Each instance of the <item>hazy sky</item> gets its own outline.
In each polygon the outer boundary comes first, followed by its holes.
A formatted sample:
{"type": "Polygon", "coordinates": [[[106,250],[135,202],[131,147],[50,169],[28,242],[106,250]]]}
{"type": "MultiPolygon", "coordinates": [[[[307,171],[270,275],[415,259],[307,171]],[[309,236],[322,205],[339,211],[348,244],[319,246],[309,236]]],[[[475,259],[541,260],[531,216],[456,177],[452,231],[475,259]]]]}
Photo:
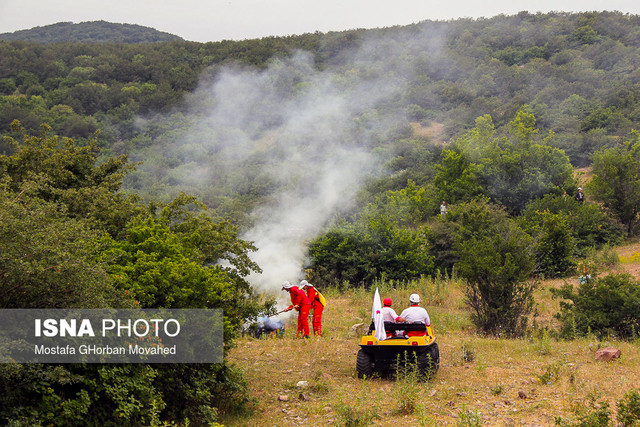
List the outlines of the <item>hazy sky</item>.
{"type": "Polygon", "coordinates": [[[79,22],[101,20],[118,23],[138,24],[174,34],[188,40],[204,42],[227,39],[234,40],[297,34],[318,31],[322,32],[362,28],[372,28],[408,24],[425,20],[445,20],[466,17],[490,17],[500,14],[511,15],[524,10],[531,13],[555,11],[570,12],[610,10],[640,15],[640,1],[636,0],[497,0],[482,1],[476,0],[287,0],[0,0],[0,33],[11,32],[61,22],[79,22]]]}

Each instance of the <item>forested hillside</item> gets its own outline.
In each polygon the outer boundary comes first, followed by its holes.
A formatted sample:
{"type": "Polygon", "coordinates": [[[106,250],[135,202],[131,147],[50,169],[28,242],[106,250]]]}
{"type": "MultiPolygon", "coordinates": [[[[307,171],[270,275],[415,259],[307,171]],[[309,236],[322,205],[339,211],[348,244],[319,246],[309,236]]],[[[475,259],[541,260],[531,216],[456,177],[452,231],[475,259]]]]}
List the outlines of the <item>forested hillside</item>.
{"type": "Polygon", "coordinates": [[[95,21],[93,22],[83,22],[76,24],[69,22],[63,22],[35,28],[0,34],[0,40],[13,41],[26,41],[38,43],[147,43],[177,41],[183,41],[180,37],[165,32],[161,32],[151,28],[138,25],[109,23],[104,21],[95,21]]]}
{"type": "MultiPolygon", "coordinates": [[[[479,334],[518,339],[536,333],[534,292],[539,280],[580,275],[583,287],[556,289],[555,297],[568,301],[557,314],[559,327],[546,333],[559,340],[589,334],[635,340],[639,326],[637,283],[629,276],[597,277],[610,260],[600,254],[640,232],[640,17],[615,12],[522,14],[419,24],[400,27],[204,43],[180,41],[126,43],[127,28],[117,28],[121,41],[95,43],[91,29],[81,31],[84,43],[0,41],[0,265],[0,307],[78,307],[225,308],[225,351],[232,347],[244,322],[273,309],[282,281],[304,279],[336,291],[396,282],[431,295],[429,277],[455,277],[464,293],[465,317],[479,334]],[[591,319],[572,307],[598,311],[591,319]],[[615,295],[596,305],[592,295],[615,295]]],[[[227,363],[209,366],[0,366],[0,422],[67,424],[117,419],[133,425],[169,422],[204,424],[248,409],[246,382],[227,363]]]]}

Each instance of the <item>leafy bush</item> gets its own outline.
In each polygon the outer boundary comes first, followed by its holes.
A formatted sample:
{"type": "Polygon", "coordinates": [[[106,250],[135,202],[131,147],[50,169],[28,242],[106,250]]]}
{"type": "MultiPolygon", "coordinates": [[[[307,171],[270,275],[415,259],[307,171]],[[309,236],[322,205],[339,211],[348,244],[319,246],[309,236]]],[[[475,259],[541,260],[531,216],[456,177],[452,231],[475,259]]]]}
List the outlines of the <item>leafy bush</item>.
{"type": "Polygon", "coordinates": [[[141,364],[110,365],[88,364],[55,365],[49,364],[0,365],[0,424],[27,425],[103,425],[107,426],[160,424],[162,420],[183,422],[187,419],[197,425],[204,425],[215,422],[220,415],[235,414],[249,409],[251,401],[248,397],[247,384],[238,370],[223,363],[207,365],[177,365],[171,364],[154,366],[141,364]]]}
{"type": "Polygon", "coordinates": [[[510,336],[523,334],[526,328],[526,317],[533,309],[533,297],[534,283],[528,280],[534,265],[531,250],[531,238],[510,219],[503,210],[481,199],[472,203],[460,205],[456,210],[448,214],[446,220],[459,223],[460,227],[453,243],[460,261],[456,265],[458,274],[469,282],[465,291],[467,303],[472,310],[472,321],[482,332],[493,335],[504,334],[510,336]]]}
{"type": "Polygon", "coordinates": [[[598,249],[606,245],[615,245],[621,241],[625,233],[620,223],[611,218],[599,205],[588,203],[581,204],[576,202],[571,195],[565,196],[548,194],[540,199],[536,199],[529,202],[518,219],[521,226],[531,235],[535,238],[541,232],[546,215],[558,214],[564,216],[568,222],[566,225],[575,242],[573,257],[584,257],[590,249],[594,247],[598,249]]]}
{"type": "Polygon", "coordinates": [[[569,275],[575,271],[575,263],[572,258],[575,246],[575,241],[570,230],[568,216],[561,214],[552,214],[548,212],[543,212],[538,214],[542,217],[542,223],[535,240],[535,247],[534,251],[537,265],[533,273],[543,274],[549,277],[561,277],[569,275]]]}
{"type": "Polygon", "coordinates": [[[363,225],[359,224],[336,227],[315,239],[309,244],[310,270],[309,277],[315,282],[327,285],[337,285],[346,281],[353,285],[361,285],[368,286],[381,277],[391,280],[409,280],[433,273],[433,258],[428,252],[427,238],[423,232],[399,227],[385,217],[378,217],[363,225]]]}
{"type": "Polygon", "coordinates": [[[618,402],[618,406],[617,419],[620,424],[625,427],[629,426],[640,425],[640,390],[632,390],[625,395],[623,399],[618,402]]]}
{"type": "MultiPolygon", "coordinates": [[[[122,178],[129,169],[125,158],[108,159],[98,166],[96,146],[79,147],[70,139],[61,140],[46,133],[38,137],[25,136],[22,141],[9,140],[14,154],[0,156],[0,280],[6,288],[0,299],[3,308],[96,308],[137,306],[131,296],[138,298],[147,307],[224,308],[225,345],[231,345],[242,323],[261,309],[244,277],[259,268],[247,257],[252,245],[239,239],[235,228],[223,223],[217,224],[209,217],[186,208],[194,199],[183,195],[166,206],[151,202],[148,209],[137,202],[138,198],[117,195],[122,178]],[[219,260],[228,260],[229,267],[218,266],[219,260]]],[[[246,382],[238,370],[223,363],[207,365],[25,364],[0,364],[0,425],[151,425],[163,422],[191,422],[201,425],[213,423],[222,415],[246,410],[250,404],[246,382]]]]}
{"type": "Polygon", "coordinates": [[[573,337],[574,333],[585,335],[590,332],[600,336],[613,335],[623,338],[632,338],[640,329],[640,287],[633,277],[627,274],[612,274],[605,277],[585,280],[575,290],[571,284],[566,284],[559,289],[552,289],[553,297],[564,299],[560,303],[560,311],[554,315],[561,323],[561,335],[568,337],[573,337]]]}

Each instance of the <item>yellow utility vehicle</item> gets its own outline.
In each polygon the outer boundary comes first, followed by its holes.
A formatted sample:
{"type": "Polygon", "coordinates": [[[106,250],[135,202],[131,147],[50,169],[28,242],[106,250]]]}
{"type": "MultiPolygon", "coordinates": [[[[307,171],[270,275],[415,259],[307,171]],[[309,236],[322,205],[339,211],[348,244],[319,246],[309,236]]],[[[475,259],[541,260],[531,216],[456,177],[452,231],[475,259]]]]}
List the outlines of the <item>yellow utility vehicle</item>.
{"type": "Polygon", "coordinates": [[[436,338],[431,327],[421,323],[404,323],[384,322],[387,338],[383,340],[376,339],[374,335],[374,326],[373,321],[367,334],[360,339],[360,349],[357,354],[357,373],[359,378],[371,378],[374,372],[384,376],[393,376],[398,368],[398,363],[416,363],[417,371],[422,379],[429,379],[434,376],[439,366],[440,357],[436,338]],[[425,333],[421,336],[410,336],[410,335],[425,333]]]}

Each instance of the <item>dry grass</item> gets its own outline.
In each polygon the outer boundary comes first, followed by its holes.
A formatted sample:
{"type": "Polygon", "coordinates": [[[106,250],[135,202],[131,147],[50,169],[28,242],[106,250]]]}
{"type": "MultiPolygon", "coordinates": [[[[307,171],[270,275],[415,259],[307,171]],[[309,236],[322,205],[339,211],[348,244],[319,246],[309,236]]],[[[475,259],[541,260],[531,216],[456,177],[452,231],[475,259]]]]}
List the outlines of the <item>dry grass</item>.
{"type": "Polygon", "coordinates": [[[434,122],[430,123],[427,127],[418,122],[413,122],[410,124],[413,131],[413,136],[417,138],[421,138],[429,140],[436,143],[442,143],[442,134],[444,129],[444,125],[440,123],[434,122]]]}
{"type": "MultiPolygon", "coordinates": [[[[356,377],[355,364],[359,338],[349,333],[353,324],[368,322],[373,293],[361,290],[344,293],[326,292],[330,306],[325,310],[326,337],[308,340],[297,340],[290,335],[296,326],[289,324],[286,337],[261,339],[243,338],[229,356],[230,361],[244,370],[256,401],[256,411],[249,418],[226,420],[227,425],[249,426],[400,425],[440,425],[555,426],[555,417],[575,421],[577,411],[587,409],[592,399],[609,402],[612,413],[625,394],[640,387],[640,349],[637,342],[600,342],[593,338],[557,342],[541,332],[537,338],[521,339],[486,338],[475,335],[463,302],[462,284],[454,280],[422,280],[410,289],[380,282],[381,296],[394,298],[394,307],[401,309],[413,290],[424,295],[441,351],[441,364],[437,375],[430,382],[413,385],[381,379],[361,380],[356,377]],[[619,360],[607,363],[595,362],[595,350],[610,345],[619,348],[623,354],[619,360]],[[308,381],[307,388],[297,387],[298,381],[308,381]],[[280,401],[279,396],[287,396],[289,401],[280,401]]],[[[553,327],[553,315],[558,303],[551,298],[549,288],[561,285],[565,281],[546,281],[537,289],[538,312],[535,321],[542,326],[553,327]]]]}

